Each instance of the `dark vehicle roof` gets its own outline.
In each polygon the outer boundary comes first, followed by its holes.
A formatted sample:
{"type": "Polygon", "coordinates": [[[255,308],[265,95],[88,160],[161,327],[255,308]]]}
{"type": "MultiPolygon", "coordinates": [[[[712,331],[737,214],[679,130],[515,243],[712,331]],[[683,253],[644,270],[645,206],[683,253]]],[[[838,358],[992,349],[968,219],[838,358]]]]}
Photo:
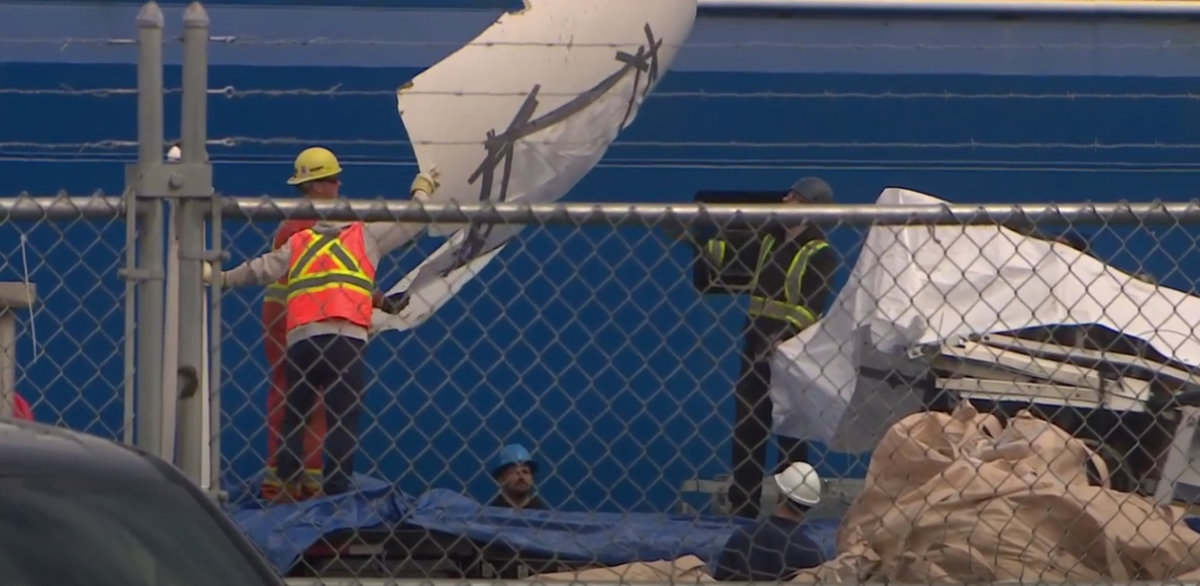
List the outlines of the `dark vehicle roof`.
{"type": "Polygon", "coordinates": [[[168,465],[137,450],[90,435],[31,422],[6,419],[0,419],[0,475],[7,476],[37,474],[118,477],[129,480],[177,481],[177,475],[168,465]]]}
{"type": "Polygon", "coordinates": [[[198,513],[206,515],[216,523],[219,530],[250,564],[261,579],[257,584],[283,585],[281,578],[263,559],[247,539],[218,506],[169,463],[130,447],[87,434],[26,421],[0,419],[0,477],[43,477],[87,480],[92,479],[129,485],[135,484],[178,495],[186,494],[195,504],[198,513]]]}

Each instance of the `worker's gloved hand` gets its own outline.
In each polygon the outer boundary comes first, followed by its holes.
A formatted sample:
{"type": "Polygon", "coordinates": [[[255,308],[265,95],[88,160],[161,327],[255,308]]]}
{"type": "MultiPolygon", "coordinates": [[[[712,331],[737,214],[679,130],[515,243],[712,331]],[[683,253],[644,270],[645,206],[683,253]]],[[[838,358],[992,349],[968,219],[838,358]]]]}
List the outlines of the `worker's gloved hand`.
{"type": "Polygon", "coordinates": [[[410,195],[414,200],[424,203],[428,201],[429,196],[435,193],[440,186],[439,177],[439,172],[436,166],[432,166],[428,171],[422,172],[417,174],[412,183],[410,189],[410,195]]]}
{"type": "Polygon", "coordinates": [[[389,314],[395,315],[408,305],[408,298],[406,294],[402,294],[391,296],[386,296],[381,292],[376,292],[372,297],[373,307],[389,314]]]}
{"type": "Polygon", "coordinates": [[[223,271],[216,269],[208,262],[202,262],[202,279],[204,284],[212,286],[221,286],[223,283],[223,271]]]}
{"type": "Polygon", "coordinates": [[[402,296],[388,297],[384,297],[380,305],[380,309],[386,313],[394,315],[398,315],[409,303],[409,299],[407,295],[400,295],[402,296]]]}

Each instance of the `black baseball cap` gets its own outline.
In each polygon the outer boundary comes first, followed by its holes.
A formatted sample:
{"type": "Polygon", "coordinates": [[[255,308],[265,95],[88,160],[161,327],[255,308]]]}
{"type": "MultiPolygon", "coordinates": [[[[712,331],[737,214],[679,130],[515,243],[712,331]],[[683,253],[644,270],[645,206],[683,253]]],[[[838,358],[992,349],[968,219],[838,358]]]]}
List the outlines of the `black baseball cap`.
{"type": "Polygon", "coordinates": [[[798,197],[806,203],[821,204],[829,204],[834,202],[833,190],[828,183],[821,179],[816,177],[806,177],[795,182],[789,191],[787,196],[789,199],[793,197],[798,197]]]}

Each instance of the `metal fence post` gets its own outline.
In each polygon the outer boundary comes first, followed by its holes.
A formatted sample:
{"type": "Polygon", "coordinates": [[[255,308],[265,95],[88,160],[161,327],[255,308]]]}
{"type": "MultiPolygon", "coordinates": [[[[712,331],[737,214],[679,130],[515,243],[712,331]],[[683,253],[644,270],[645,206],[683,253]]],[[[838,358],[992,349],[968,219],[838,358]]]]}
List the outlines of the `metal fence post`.
{"type": "Polygon", "coordinates": [[[34,285],[26,282],[19,283],[0,283],[0,416],[9,416],[13,414],[14,397],[16,393],[17,368],[16,345],[16,310],[31,308],[37,299],[34,285]]]}
{"type": "Polygon", "coordinates": [[[179,370],[185,382],[180,389],[178,465],[195,482],[209,484],[201,488],[215,491],[219,483],[203,458],[204,446],[210,439],[210,427],[204,416],[206,391],[201,386],[205,341],[201,339],[204,328],[205,298],[200,262],[212,260],[205,246],[205,218],[213,192],[212,175],[206,148],[207,113],[207,44],[209,40],[209,17],[200,2],[193,2],[183,14],[183,73],[181,163],[179,167],[179,188],[175,193],[179,207],[176,215],[179,258],[179,370]]]}
{"type": "MultiPolygon", "coordinates": [[[[209,374],[208,378],[209,402],[210,471],[214,482],[214,492],[222,499],[226,496],[222,489],[222,466],[221,435],[222,427],[221,380],[222,372],[221,339],[222,318],[221,305],[222,297],[221,284],[210,287],[208,343],[209,374]]],[[[219,264],[224,258],[220,195],[214,191],[210,211],[211,215],[210,244],[211,255],[219,264]]]]}
{"type": "Polygon", "coordinates": [[[170,454],[161,454],[163,413],[161,395],[163,339],[164,206],[153,170],[160,165],[163,157],[163,59],[162,36],[164,25],[163,13],[155,2],[147,2],[136,18],[138,31],[138,164],[127,171],[127,179],[131,184],[127,190],[127,222],[137,222],[140,227],[134,235],[138,256],[137,269],[126,273],[125,278],[137,281],[136,342],[136,361],[133,366],[136,372],[136,445],[149,452],[169,459],[170,454]]]}

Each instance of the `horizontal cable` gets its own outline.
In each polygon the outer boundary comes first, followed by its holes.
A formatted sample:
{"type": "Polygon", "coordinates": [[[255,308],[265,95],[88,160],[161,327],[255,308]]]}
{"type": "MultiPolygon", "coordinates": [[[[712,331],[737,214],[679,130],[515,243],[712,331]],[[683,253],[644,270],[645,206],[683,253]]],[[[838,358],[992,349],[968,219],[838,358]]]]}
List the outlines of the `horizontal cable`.
{"type": "MultiPolygon", "coordinates": [[[[597,165],[597,169],[692,170],[792,170],[811,169],[900,170],[1004,172],[1121,173],[1200,173],[1200,163],[1129,161],[1118,160],[1101,162],[1038,160],[975,160],[931,159],[927,160],[854,158],[840,159],[811,159],[797,158],[775,159],[739,158],[661,158],[644,157],[633,159],[606,157],[597,165]]],[[[128,162],[130,154],[118,152],[93,153],[83,156],[73,154],[53,155],[30,153],[0,152],[0,163],[53,163],[62,165],[128,162]]],[[[223,167],[232,165],[287,166],[293,164],[293,158],[273,155],[239,155],[214,158],[213,163],[223,167]]],[[[416,167],[416,160],[411,158],[391,159],[347,155],[340,158],[346,166],[416,167]]]]}
{"type": "MultiPolygon", "coordinates": [[[[828,91],[806,92],[729,92],[697,90],[693,91],[666,91],[651,93],[652,100],[687,98],[710,99],[775,99],[798,100],[854,99],[871,100],[1056,100],[1065,101],[1088,100],[1156,100],[1189,101],[1200,100],[1200,93],[1106,93],[1084,92],[1040,93],[1007,92],[999,93],[925,92],[848,92],[828,91]]],[[[337,85],[325,89],[305,88],[277,89],[241,89],[231,86],[208,89],[209,95],[231,98],[300,96],[305,97],[333,97],[396,96],[396,90],[350,90],[337,85]]],[[[89,88],[77,89],[62,85],[60,88],[0,88],[0,95],[77,95],[99,97],[138,95],[137,88],[89,88]]],[[[412,95],[525,97],[529,92],[477,92],[423,91],[411,89],[405,92],[412,95]]],[[[543,96],[575,97],[576,93],[558,92],[539,92],[543,96]]],[[[181,94],[181,88],[165,88],[164,94],[181,94]]]]}
{"type": "MultiPolygon", "coordinates": [[[[984,165],[991,168],[1016,170],[1041,166],[1107,170],[1118,167],[1141,171],[1156,170],[1200,171],[1200,162],[1125,160],[1091,161],[1087,160],[1007,159],[935,159],[865,158],[775,158],[731,157],[717,158],[700,156],[663,158],[655,157],[624,158],[619,156],[606,156],[597,167],[668,166],[686,167],[690,166],[713,167],[729,166],[783,168],[814,166],[828,167],[874,165],[890,168],[924,168],[932,166],[977,168],[984,165]]],[[[48,155],[42,152],[0,151],[0,160],[35,160],[68,163],[128,161],[128,152],[93,152],[81,157],[71,154],[48,155]]],[[[212,163],[224,165],[290,165],[295,161],[291,155],[267,154],[262,155],[239,153],[215,157],[212,163]]],[[[414,157],[382,158],[375,156],[347,154],[340,157],[341,161],[353,166],[414,166],[416,162],[414,157]]]]}
{"type": "MultiPolygon", "coordinates": [[[[786,48],[820,50],[886,51],[903,50],[928,51],[957,51],[970,50],[993,51],[1059,51],[1064,50],[1093,51],[1097,49],[1171,51],[1193,50],[1200,47],[1200,43],[1082,43],[978,44],[874,43],[814,43],[799,41],[778,42],[770,41],[697,42],[669,46],[686,49],[786,48]]],[[[392,40],[319,38],[301,39],[267,39],[239,36],[210,36],[210,43],[230,45],[273,46],[368,46],[391,47],[543,47],[566,46],[574,48],[596,48],[615,49],[627,47],[630,43],[577,43],[513,42],[465,43],[459,40],[392,40]]],[[[0,44],[50,44],[64,48],[73,45],[120,47],[137,45],[135,38],[0,38],[0,44]]],[[[178,39],[165,39],[163,44],[178,43],[178,39]]]]}
{"type": "MultiPolygon", "coordinates": [[[[598,169],[683,170],[755,170],[852,169],[858,171],[873,171],[894,170],[996,172],[1001,173],[1024,172],[1086,173],[1123,174],[1127,173],[1192,174],[1200,172],[1200,164],[1172,164],[1119,161],[1096,164],[1081,162],[1004,161],[1000,162],[976,161],[965,162],[947,161],[884,161],[872,159],[828,161],[795,159],[767,161],[757,160],[657,160],[653,159],[623,160],[604,160],[597,165],[598,169]]],[[[127,162],[128,158],[77,157],[63,158],[28,156],[10,156],[0,153],[0,163],[53,163],[61,165],[127,162]]],[[[293,160],[280,158],[273,160],[254,160],[220,159],[213,161],[223,167],[230,165],[269,165],[273,167],[290,166],[293,160]]],[[[343,158],[345,165],[416,167],[416,160],[372,160],[348,162],[343,158]]]]}
{"type": "MultiPolygon", "coordinates": [[[[1037,149],[1090,150],[1200,150],[1200,143],[1123,143],[1021,142],[1017,143],[978,141],[967,141],[947,143],[897,142],[825,142],[819,141],[797,142],[689,141],[615,141],[612,146],[631,148],[670,148],[797,149],[817,148],[824,149],[912,149],[921,150],[987,149],[1004,150],[1037,149]]],[[[444,146],[456,145],[460,146],[477,145],[479,141],[431,141],[420,143],[405,140],[341,139],[302,138],[296,137],[263,138],[242,136],[209,139],[206,144],[221,147],[236,147],[242,145],[282,145],[309,146],[316,144],[331,146],[411,146],[415,144],[426,144],[444,146]]],[[[138,141],[113,139],[89,142],[48,143],[27,141],[0,141],[0,149],[15,148],[50,150],[106,150],[135,148],[138,141]]],[[[537,141],[522,139],[524,143],[570,145],[560,141],[537,141]]]]}
{"type": "MultiPolygon", "coordinates": [[[[572,225],[723,224],[759,226],[771,223],[796,224],[807,222],[823,225],[1001,225],[1017,219],[1040,224],[1163,224],[1200,223],[1200,200],[1184,203],[1054,203],[958,205],[766,205],[743,207],[735,205],[598,203],[550,204],[523,204],[517,203],[426,206],[407,200],[327,200],[274,199],[264,198],[222,197],[222,217],[248,220],[321,219],[341,221],[397,221],[459,224],[472,222],[514,224],[572,225]]],[[[86,198],[24,196],[0,199],[0,217],[11,219],[111,218],[123,212],[123,198],[100,195],[86,198]]]]}

